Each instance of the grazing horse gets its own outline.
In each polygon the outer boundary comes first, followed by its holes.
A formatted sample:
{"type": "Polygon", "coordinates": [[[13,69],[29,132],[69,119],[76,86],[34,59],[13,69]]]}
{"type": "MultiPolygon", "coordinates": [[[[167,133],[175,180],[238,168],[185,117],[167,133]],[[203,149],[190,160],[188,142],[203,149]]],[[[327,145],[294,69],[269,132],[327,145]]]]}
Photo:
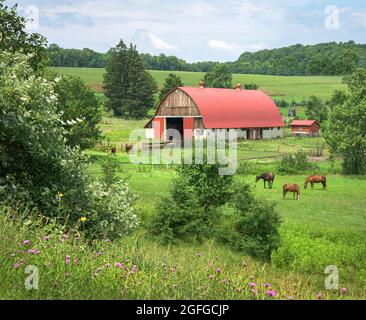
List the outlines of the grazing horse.
{"type": "Polygon", "coordinates": [[[311,188],[314,189],[314,184],[322,183],[323,187],[323,189],[324,191],[327,187],[327,178],[324,176],[309,176],[305,182],[304,187],[306,191],[307,188],[309,183],[311,184],[311,188]]]}
{"type": "Polygon", "coordinates": [[[133,149],[133,145],[131,144],[125,144],[125,150],[127,153],[131,153],[129,152],[133,149]]]}
{"type": "Polygon", "coordinates": [[[259,180],[263,180],[264,182],[264,189],[266,189],[266,182],[268,182],[268,185],[270,189],[272,189],[275,177],[275,174],[271,173],[265,173],[256,177],[256,182],[257,184],[259,180]]]}
{"type": "Polygon", "coordinates": [[[114,147],[111,149],[111,153],[114,155],[117,153],[117,149],[118,148],[114,147]]]}
{"type": "Polygon", "coordinates": [[[284,200],[288,192],[290,192],[294,194],[294,201],[295,199],[295,195],[297,200],[300,200],[300,189],[299,185],[295,184],[285,184],[283,187],[283,194],[284,200]]]}

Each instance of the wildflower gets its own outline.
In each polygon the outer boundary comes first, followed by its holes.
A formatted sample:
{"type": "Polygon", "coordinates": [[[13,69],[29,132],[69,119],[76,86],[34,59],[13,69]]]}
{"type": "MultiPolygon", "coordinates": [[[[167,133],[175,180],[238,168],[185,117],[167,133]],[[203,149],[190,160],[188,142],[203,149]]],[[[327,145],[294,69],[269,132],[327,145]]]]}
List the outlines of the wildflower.
{"type": "Polygon", "coordinates": [[[267,296],[271,297],[275,297],[277,294],[277,292],[273,290],[269,290],[266,292],[267,296]]]}
{"type": "Polygon", "coordinates": [[[131,269],[131,274],[136,274],[138,272],[138,268],[135,264],[131,269]]]}
{"type": "Polygon", "coordinates": [[[265,282],[264,287],[269,288],[271,287],[271,284],[267,283],[266,284],[265,282]]]}
{"type": "Polygon", "coordinates": [[[252,289],[251,291],[253,295],[258,295],[258,292],[260,292],[256,289],[252,289]]]}
{"type": "Polygon", "coordinates": [[[74,264],[77,264],[75,265],[79,264],[79,259],[76,257],[74,260],[74,264]]]}
{"type": "Polygon", "coordinates": [[[106,263],[105,266],[106,269],[108,269],[112,266],[111,265],[110,263],[106,263]]]}
{"type": "Polygon", "coordinates": [[[80,220],[82,223],[86,223],[88,219],[85,217],[81,217],[80,220]]]}
{"type": "Polygon", "coordinates": [[[197,257],[201,257],[203,255],[201,253],[197,253],[196,255],[197,257]]]}
{"type": "Polygon", "coordinates": [[[121,263],[117,262],[115,264],[116,267],[122,269],[123,267],[123,265],[121,263]]]}
{"type": "Polygon", "coordinates": [[[13,269],[17,269],[16,270],[20,268],[21,264],[20,263],[16,263],[13,265],[13,269]]]}
{"type": "Polygon", "coordinates": [[[99,256],[103,255],[103,253],[101,252],[97,252],[96,255],[99,256]]]}
{"type": "Polygon", "coordinates": [[[209,277],[212,281],[214,279],[214,275],[210,275],[209,277]]]}
{"type": "Polygon", "coordinates": [[[173,287],[175,290],[177,288],[177,284],[174,284],[173,287]]]}
{"type": "Polygon", "coordinates": [[[340,292],[342,293],[340,294],[347,294],[348,293],[348,289],[346,288],[341,288],[340,292]]]}
{"type": "Polygon", "coordinates": [[[223,271],[219,268],[217,268],[216,270],[216,274],[217,272],[218,274],[222,272],[223,271]]]}
{"type": "Polygon", "coordinates": [[[223,279],[222,282],[223,286],[224,285],[228,284],[228,279],[223,279]]]}
{"type": "Polygon", "coordinates": [[[67,255],[65,258],[65,262],[66,264],[70,264],[71,262],[71,257],[67,255]]]}
{"type": "Polygon", "coordinates": [[[258,286],[256,285],[258,284],[251,282],[253,283],[249,283],[249,287],[253,288],[258,286]]]}
{"type": "Polygon", "coordinates": [[[322,294],[320,293],[317,294],[317,299],[320,300],[322,299],[322,294]]]}
{"type": "Polygon", "coordinates": [[[29,249],[27,252],[30,254],[38,255],[40,252],[39,250],[33,249],[29,249]]]}
{"type": "Polygon", "coordinates": [[[46,241],[47,241],[51,238],[48,236],[44,236],[43,240],[46,241]]]}
{"type": "Polygon", "coordinates": [[[27,245],[30,244],[30,240],[24,240],[23,243],[23,245],[27,245]]]}
{"type": "Polygon", "coordinates": [[[62,193],[58,193],[58,197],[61,198],[65,197],[64,196],[64,194],[62,193]]]}

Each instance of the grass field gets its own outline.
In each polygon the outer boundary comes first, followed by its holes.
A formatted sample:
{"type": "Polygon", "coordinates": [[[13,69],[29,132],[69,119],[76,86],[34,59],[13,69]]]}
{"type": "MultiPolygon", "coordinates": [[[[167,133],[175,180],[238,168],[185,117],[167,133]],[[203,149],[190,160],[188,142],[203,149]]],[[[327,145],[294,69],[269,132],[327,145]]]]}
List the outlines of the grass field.
{"type": "MultiPolygon", "coordinates": [[[[314,95],[324,99],[329,99],[335,89],[340,89],[344,88],[341,77],[324,76],[314,77],[293,77],[277,76],[255,75],[249,75],[235,74],[233,77],[233,83],[241,82],[242,84],[255,82],[260,88],[274,98],[278,99],[302,101],[306,97],[314,95]]],[[[49,68],[57,73],[75,75],[79,76],[97,92],[102,92],[103,76],[106,70],[102,69],[80,68],[49,68]]],[[[204,73],[188,72],[149,71],[161,87],[169,73],[174,73],[179,74],[186,86],[197,86],[198,82],[204,77],[204,73]]]]}

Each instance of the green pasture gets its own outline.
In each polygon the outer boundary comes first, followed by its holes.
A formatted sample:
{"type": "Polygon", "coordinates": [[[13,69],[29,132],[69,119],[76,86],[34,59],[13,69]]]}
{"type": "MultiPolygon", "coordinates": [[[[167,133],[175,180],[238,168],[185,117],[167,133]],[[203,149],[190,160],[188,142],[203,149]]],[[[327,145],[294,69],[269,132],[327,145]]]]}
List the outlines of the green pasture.
{"type": "MultiPolygon", "coordinates": [[[[340,89],[344,88],[342,81],[342,77],[324,76],[303,76],[293,77],[279,76],[253,75],[235,74],[233,77],[233,82],[239,82],[243,84],[248,83],[256,83],[264,91],[274,98],[287,100],[289,102],[293,100],[300,101],[306,97],[314,95],[324,99],[329,99],[335,89],[340,89]]],[[[67,74],[80,76],[83,80],[98,92],[102,92],[103,75],[106,69],[80,68],[49,68],[59,74],[67,74]]],[[[158,71],[149,71],[161,87],[169,73],[174,73],[179,74],[186,86],[197,86],[198,82],[204,77],[204,73],[194,72],[180,72],[158,71]]]]}

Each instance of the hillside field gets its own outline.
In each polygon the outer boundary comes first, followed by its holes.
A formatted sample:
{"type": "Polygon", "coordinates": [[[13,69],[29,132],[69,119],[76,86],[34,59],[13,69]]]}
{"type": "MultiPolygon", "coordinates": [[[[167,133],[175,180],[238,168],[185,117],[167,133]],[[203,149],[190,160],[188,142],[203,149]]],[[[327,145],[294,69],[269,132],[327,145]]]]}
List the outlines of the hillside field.
{"type": "MultiPolygon", "coordinates": [[[[276,99],[283,99],[291,102],[293,99],[299,102],[305,98],[314,95],[324,99],[329,99],[334,90],[344,88],[342,81],[342,77],[332,76],[298,76],[294,77],[278,76],[254,75],[234,74],[233,79],[234,84],[238,82],[243,84],[250,83],[255,83],[264,91],[276,99]]],[[[105,69],[91,68],[50,68],[51,70],[61,74],[67,74],[79,76],[97,92],[101,94],[102,90],[103,76],[105,69]]],[[[204,77],[204,73],[195,72],[153,71],[149,71],[153,76],[159,86],[163,85],[165,79],[169,73],[173,73],[177,74],[182,78],[183,82],[186,86],[197,86],[200,80],[204,77]]]]}

